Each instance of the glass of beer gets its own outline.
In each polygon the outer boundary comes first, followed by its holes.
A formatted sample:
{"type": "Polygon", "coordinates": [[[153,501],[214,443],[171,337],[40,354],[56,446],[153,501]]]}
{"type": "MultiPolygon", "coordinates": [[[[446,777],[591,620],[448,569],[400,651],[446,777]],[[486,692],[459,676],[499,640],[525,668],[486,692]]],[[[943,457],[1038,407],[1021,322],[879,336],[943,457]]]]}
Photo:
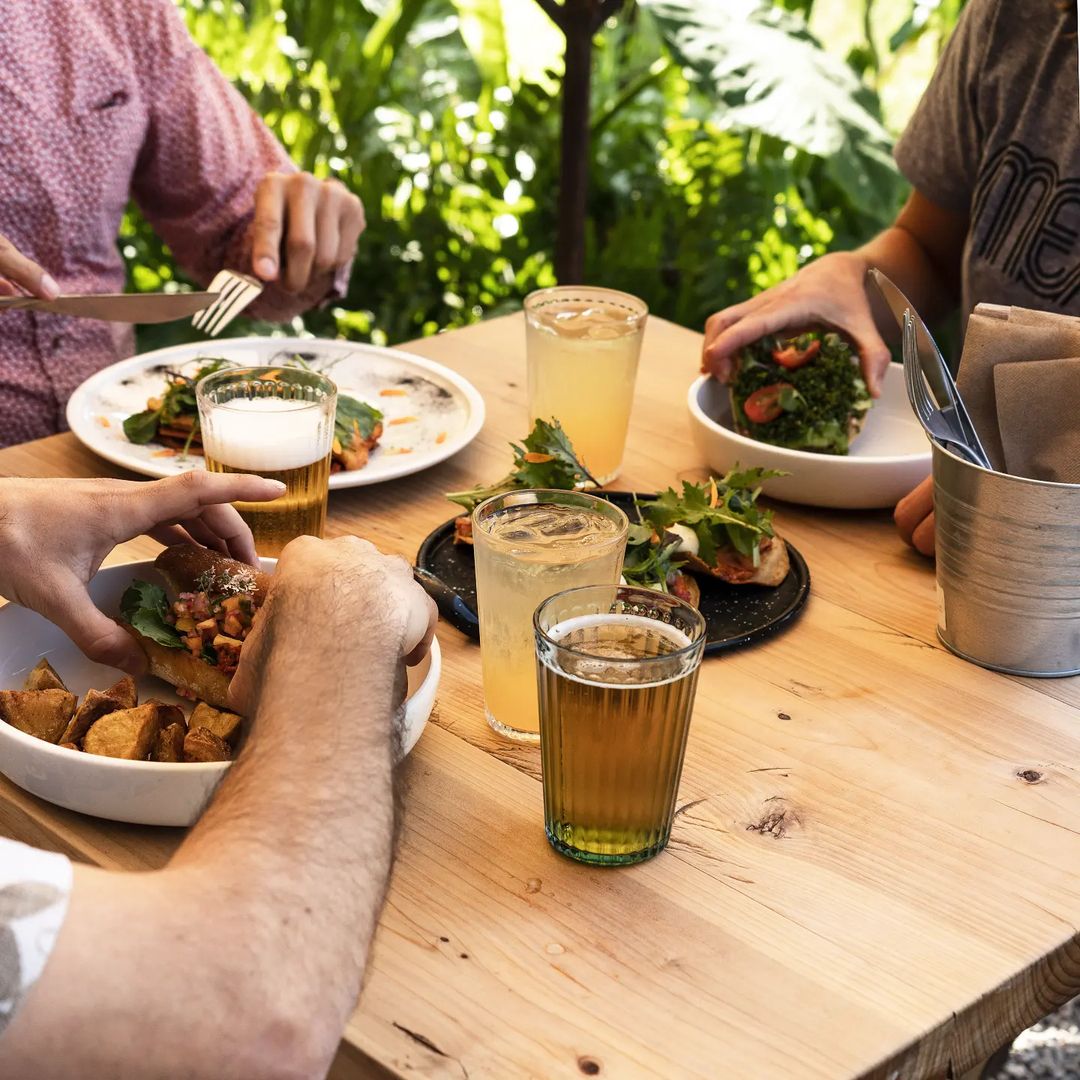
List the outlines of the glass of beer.
{"type": "Polygon", "coordinates": [[[231,368],[203,377],[196,389],[206,467],[213,472],[252,473],[285,482],[287,493],[272,502],[234,504],[254,533],[256,548],[260,555],[277,557],[289,541],[300,535],[323,536],[326,518],[330,458],[335,425],[337,388],[331,380],[313,371],[279,367],[231,368]]]}
{"type": "Polygon", "coordinates": [[[553,593],[583,584],[616,583],[620,577],[628,527],[627,517],[617,506],[591,495],[573,491],[523,490],[496,496],[476,506],[472,518],[485,705],[488,722],[502,736],[533,743],[540,740],[532,617],[538,604],[553,593]]]}
{"type": "Polygon", "coordinates": [[[612,481],[621,470],[640,351],[648,310],[645,302],[629,294],[604,288],[558,287],[535,291],[525,299],[529,421],[558,419],[582,462],[600,485],[612,481]]]}
{"type": "Polygon", "coordinates": [[[534,617],[539,695],[545,822],[548,840],[557,851],[579,861],[602,865],[624,865],[650,859],[664,848],[669,838],[705,638],[705,622],[698,610],[672,595],[625,585],[577,588],[551,597],[539,606],[534,617]]]}

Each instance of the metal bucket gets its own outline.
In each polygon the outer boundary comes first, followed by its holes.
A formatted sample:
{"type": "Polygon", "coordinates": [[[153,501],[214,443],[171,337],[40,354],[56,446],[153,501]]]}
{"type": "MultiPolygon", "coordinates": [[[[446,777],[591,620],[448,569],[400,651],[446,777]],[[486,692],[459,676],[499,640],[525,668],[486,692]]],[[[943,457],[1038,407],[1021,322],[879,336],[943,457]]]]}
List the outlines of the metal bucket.
{"type": "Polygon", "coordinates": [[[1056,677],[1080,674],[1080,485],[1046,482],[990,472],[969,463],[933,444],[933,461],[938,597],[938,636],[944,645],[958,655],[986,668],[1027,676],[1056,677]]]}

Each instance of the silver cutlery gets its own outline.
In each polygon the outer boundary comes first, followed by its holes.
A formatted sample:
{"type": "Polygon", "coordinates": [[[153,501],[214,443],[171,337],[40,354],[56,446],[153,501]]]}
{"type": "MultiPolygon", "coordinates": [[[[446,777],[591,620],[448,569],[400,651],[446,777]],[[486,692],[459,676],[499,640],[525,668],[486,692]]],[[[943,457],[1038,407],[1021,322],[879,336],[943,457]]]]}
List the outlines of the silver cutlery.
{"type": "MultiPolygon", "coordinates": [[[[902,326],[902,354],[905,379],[909,400],[918,419],[932,439],[971,463],[992,471],[992,466],[976,434],[971,442],[956,405],[963,411],[963,404],[957,395],[954,403],[941,408],[931,398],[918,349],[916,321],[909,309],[904,309],[902,326]]],[[[949,384],[953,380],[946,367],[944,377],[949,384]]]]}
{"type": "Polygon", "coordinates": [[[209,307],[219,298],[215,291],[198,292],[137,294],[125,293],[85,294],[63,295],[49,301],[24,296],[0,297],[0,313],[6,310],[31,310],[106,321],[136,324],[151,324],[179,320],[209,307]]]}
{"type": "Polygon", "coordinates": [[[201,330],[211,337],[216,336],[262,293],[264,287],[258,279],[235,271],[222,270],[212,280],[209,289],[218,295],[213,303],[197,314],[192,321],[194,327],[201,330]]]}

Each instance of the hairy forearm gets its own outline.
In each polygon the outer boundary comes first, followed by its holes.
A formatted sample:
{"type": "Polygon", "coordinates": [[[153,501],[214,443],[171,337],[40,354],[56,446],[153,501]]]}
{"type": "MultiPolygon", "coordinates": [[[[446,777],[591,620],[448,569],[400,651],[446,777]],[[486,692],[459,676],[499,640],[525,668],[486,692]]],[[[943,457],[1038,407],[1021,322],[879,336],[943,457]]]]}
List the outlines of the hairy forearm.
{"type": "Polygon", "coordinates": [[[135,876],[79,867],[69,913],[45,973],[0,1045],[0,1073],[10,1066],[33,1066],[35,1076],[83,1075],[228,1077],[309,1075],[327,1067],[356,999],[391,864],[394,814],[391,732],[396,665],[387,648],[372,641],[350,650],[347,662],[324,654],[320,662],[299,648],[274,650],[251,721],[249,744],[230,770],[211,805],[164,870],[135,876]],[[71,993],[92,978],[94,994],[71,993]],[[223,1061],[220,1047],[233,1047],[223,1061]]]}

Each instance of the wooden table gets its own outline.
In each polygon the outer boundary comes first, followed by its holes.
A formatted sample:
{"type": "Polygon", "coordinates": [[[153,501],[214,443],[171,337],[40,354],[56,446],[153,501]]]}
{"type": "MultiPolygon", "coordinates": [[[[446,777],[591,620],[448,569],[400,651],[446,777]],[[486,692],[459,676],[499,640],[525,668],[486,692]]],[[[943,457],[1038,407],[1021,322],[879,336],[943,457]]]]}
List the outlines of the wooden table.
{"type": "MultiPolygon", "coordinates": [[[[703,665],[671,845],[651,863],[620,870],[586,868],[555,855],[544,839],[538,751],[500,742],[483,720],[478,648],[448,626],[440,629],[446,667],[433,721],[408,762],[407,826],[359,1008],[348,1028],[334,1074],[464,1078],[573,1077],[832,1078],[954,1076],[1080,990],[1080,688],[1076,680],[1028,681],[992,674],[952,657],[936,643],[933,568],[900,545],[887,514],[812,512],[779,505],[777,522],[812,567],[813,596],[801,621],[779,638],[703,665]]],[[[427,532],[453,512],[440,494],[506,472],[509,439],[525,434],[522,322],[516,315],[415,343],[412,350],[446,363],[474,381],[488,402],[488,423],[475,444],[441,467],[401,482],[333,495],[329,532],[355,531],[410,558],[427,532]]],[[[647,332],[622,486],[651,491],[701,470],[689,438],[684,397],[700,348],[700,336],[654,318],[647,332]]],[[[0,781],[0,832],[108,867],[138,869],[162,865],[179,840],[178,832],[116,825],[59,810],[0,781]]],[[[85,476],[117,473],[66,435],[0,452],[0,474],[85,476]]],[[[123,559],[147,553],[149,540],[118,553],[123,559]]]]}

